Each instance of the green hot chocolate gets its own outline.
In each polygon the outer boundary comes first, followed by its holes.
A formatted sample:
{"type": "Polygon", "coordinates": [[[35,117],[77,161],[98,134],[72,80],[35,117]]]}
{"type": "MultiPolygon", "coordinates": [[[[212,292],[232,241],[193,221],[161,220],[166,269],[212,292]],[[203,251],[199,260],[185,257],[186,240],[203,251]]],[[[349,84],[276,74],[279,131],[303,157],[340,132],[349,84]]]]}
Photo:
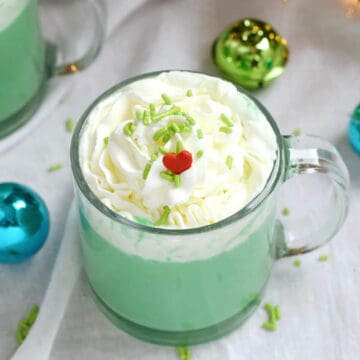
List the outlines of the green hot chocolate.
{"type": "Polygon", "coordinates": [[[38,14],[38,4],[37,0],[18,0],[14,1],[4,0],[0,0],[0,128],[1,122],[7,120],[29,102],[39,90],[44,79],[45,43],[39,27],[38,14]]]}
{"type": "Polygon", "coordinates": [[[265,187],[274,165],[277,147],[274,133],[263,114],[251,100],[229,83],[217,78],[195,73],[172,71],[134,81],[101,99],[87,115],[78,139],[78,160],[87,188],[87,197],[80,191],[76,192],[80,210],[82,248],[86,273],[100,307],[117,326],[142,339],[169,345],[198,343],[216,338],[234,329],[250,314],[258,302],[269,275],[274,258],[273,236],[275,220],[275,195],[268,196],[257,208],[238,215],[265,187]],[[89,201],[89,197],[100,204],[102,210],[89,201]],[[228,221],[232,216],[238,217],[236,221],[228,221]]]}

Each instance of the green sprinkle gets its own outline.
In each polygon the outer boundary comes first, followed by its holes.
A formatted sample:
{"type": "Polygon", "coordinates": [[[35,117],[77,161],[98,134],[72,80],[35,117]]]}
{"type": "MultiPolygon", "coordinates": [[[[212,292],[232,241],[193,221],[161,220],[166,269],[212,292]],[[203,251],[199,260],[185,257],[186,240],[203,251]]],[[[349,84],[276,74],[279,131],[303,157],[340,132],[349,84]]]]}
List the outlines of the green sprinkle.
{"type": "Polygon", "coordinates": [[[197,158],[199,158],[199,159],[203,156],[204,152],[203,150],[198,150],[196,154],[197,158]]]}
{"type": "Polygon", "coordinates": [[[156,161],[158,157],[158,153],[156,152],[152,154],[151,153],[150,159],[151,157],[151,161],[156,161]]]}
{"type": "Polygon", "coordinates": [[[229,156],[227,156],[226,160],[226,164],[229,169],[232,169],[233,163],[233,158],[230,154],[229,156]]]}
{"type": "Polygon", "coordinates": [[[178,174],[177,173],[174,177],[174,181],[175,187],[180,187],[181,183],[180,175],[178,174]]]}
{"type": "Polygon", "coordinates": [[[165,155],[165,154],[169,154],[171,152],[169,151],[162,146],[160,146],[159,149],[160,152],[165,155]]]}
{"type": "Polygon", "coordinates": [[[144,181],[145,180],[146,180],[150,171],[151,167],[151,163],[150,163],[146,164],[146,165],[144,169],[142,177],[144,181]]]}
{"type": "Polygon", "coordinates": [[[171,105],[172,103],[172,102],[168,95],[164,93],[161,95],[161,96],[164,101],[166,105],[171,105]]]}
{"type": "Polygon", "coordinates": [[[221,132],[228,134],[232,133],[232,132],[231,128],[227,127],[220,127],[219,130],[221,132]]]}
{"type": "Polygon", "coordinates": [[[175,132],[173,128],[169,126],[168,129],[168,133],[170,136],[170,137],[174,136],[176,132],[175,132]]]}
{"type": "Polygon", "coordinates": [[[151,104],[149,105],[150,115],[152,119],[155,115],[156,117],[156,109],[154,104],[151,104]]]}
{"type": "Polygon", "coordinates": [[[171,111],[175,114],[177,115],[180,114],[181,110],[179,107],[175,106],[174,106],[169,110],[171,111]]]}
{"type": "Polygon", "coordinates": [[[143,113],[142,122],[145,126],[149,125],[151,123],[150,119],[150,115],[149,111],[145,110],[143,113]]]}
{"type": "Polygon", "coordinates": [[[24,335],[18,328],[16,331],[16,337],[18,345],[21,345],[23,342],[26,336],[27,335],[24,335]]]}
{"type": "Polygon", "coordinates": [[[192,131],[191,127],[185,124],[182,131],[190,133],[192,131]]]}
{"type": "Polygon", "coordinates": [[[66,128],[67,132],[71,133],[73,131],[74,127],[74,123],[73,119],[69,118],[66,121],[66,128]]]}
{"type": "Polygon", "coordinates": [[[274,309],[275,318],[277,321],[281,319],[281,314],[280,307],[279,305],[275,305],[273,309],[274,309]]]}
{"type": "Polygon", "coordinates": [[[161,178],[170,182],[174,182],[174,175],[173,175],[166,171],[162,171],[161,170],[160,175],[161,178]]]}
{"type": "Polygon", "coordinates": [[[22,321],[19,321],[18,324],[18,329],[24,334],[25,334],[29,331],[29,327],[30,328],[28,324],[22,321]]]}
{"type": "Polygon", "coordinates": [[[234,125],[225,114],[221,114],[220,118],[227,127],[233,127],[234,125]]]}
{"type": "Polygon", "coordinates": [[[24,340],[27,336],[30,331],[32,326],[35,322],[38,314],[39,309],[38,305],[34,304],[31,308],[24,321],[19,321],[16,332],[16,336],[18,344],[21,345],[24,340]]]}
{"type": "Polygon", "coordinates": [[[169,133],[167,133],[163,135],[162,140],[163,143],[167,143],[170,139],[171,138],[171,134],[169,133]]]}
{"type": "Polygon", "coordinates": [[[173,172],[169,170],[165,170],[164,173],[165,173],[172,176],[173,178],[174,174],[173,172]]]}
{"type": "Polygon", "coordinates": [[[300,259],[296,259],[293,261],[293,265],[297,267],[300,267],[302,262],[301,261],[300,259]]]}
{"type": "Polygon", "coordinates": [[[154,141],[158,141],[162,136],[168,132],[168,131],[167,127],[163,127],[161,128],[154,133],[153,138],[154,141]]]}
{"type": "Polygon", "coordinates": [[[170,209],[166,204],[163,208],[164,211],[163,212],[161,216],[155,223],[156,226],[158,226],[166,224],[168,222],[168,218],[171,210],[170,209]]]}
{"type": "Polygon", "coordinates": [[[276,316],[275,313],[274,308],[270,303],[266,303],[264,306],[264,310],[265,309],[267,313],[269,318],[269,322],[275,324],[276,320],[276,316]]]}
{"type": "Polygon", "coordinates": [[[276,329],[276,323],[266,322],[262,324],[262,328],[263,328],[268,331],[275,331],[276,329]]]}
{"type": "Polygon", "coordinates": [[[179,139],[176,143],[176,153],[180,153],[183,149],[183,145],[181,141],[179,139]]]}
{"type": "Polygon", "coordinates": [[[329,259],[329,255],[325,254],[321,254],[318,259],[320,261],[327,261],[329,259]]]}
{"type": "Polygon", "coordinates": [[[297,128],[293,130],[292,134],[295,136],[300,136],[301,134],[301,129],[299,128],[297,128]]]}
{"type": "Polygon", "coordinates": [[[290,214],[290,209],[286,207],[284,209],[283,207],[282,214],[284,216],[289,216],[290,214]]]}
{"type": "Polygon", "coordinates": [[[185,118],[190,125],[195,125],[196,122],[195,121],[190,115],[184,112],[181,112],[181,114],[184,118],[185,116],[185,118]]]}
{"type": "Polygon", "coordinates": [[[178,347],[177,350],[180,360],[191,360],[191,355],[189,349],[185,347],[178,347]]]}
{"type": "Polygon", "coordinates": [[[193,94],[191,89],[188,89],[186,93],[186,95],[187,97],[191,97],[193,94]]]}
{"type": "Polygon", "coordinates": [[[198,129],[197,132],[197,137],[198,139],[202,139],[203,137],[203,131],[200,129],[198,129]]]}
{"type": "Polygon", "coordinates": [[[52,165],[48,168],[48,172],[53,172],[59,170],[63,168],[63,164],[61,163],[56,163],[52,165]]]}
{"type": "Polygon", "coordinates": [[[39,310],[39,306],[37,304],[33,304],[30,310],[26,319],[25,320],[26,324],[31,327],[34,323],[37,317],[39,310]]]}
{"type": "Polygon", "coordinates": [[[130,136],[134,133],[136,129],[136,125],[132,122],[127,123],[123,128],[123,131],[125,135],[130,136]]]}
{"type": "Polygon", "coordinates": [[[157,121],[161,120],[166,117],[172,115],[176,115],[180,113],[180,108],[174,106],[168,110],[161,113],[155,114],[157,115],[152,116],[152,120],[157,122],[157,121]]]}
{"type": "Polygon", "coordinates": [[[143,112],[142,114],[140,110],[136,110],[135,115],[137,120],[141,121],[143,118],[143,112]]]}
{"type": "Polygon", "coordinates": [[[269,303],[265,303],[264,305],[264,309],[265,309],[268,315],[268,321],[263,323],[262,326],[265,330],[272,331],[276,330],[276,327],[277,321],[281,319],[281,315],[280,306],[278,305],[273,305],[269,303]]]}
{"type": "Polygon", "coordinates": [[[180,129],[178,125],[174,123],[173,123],[168,127],[175,133],[180,133],[180,129]]]}
{"type": "Polygon", "coordinates": [[[104,145],[108,145],[109,137],[108,136],[104,138],[103,141],[104,141],[104,145]]]}
{"type": "Polygon", "coordinates": [[[182,123],[178,123],[177,125],[180,131],[178,132],[182,132],[187,125],[181,122],[182,123]]]}

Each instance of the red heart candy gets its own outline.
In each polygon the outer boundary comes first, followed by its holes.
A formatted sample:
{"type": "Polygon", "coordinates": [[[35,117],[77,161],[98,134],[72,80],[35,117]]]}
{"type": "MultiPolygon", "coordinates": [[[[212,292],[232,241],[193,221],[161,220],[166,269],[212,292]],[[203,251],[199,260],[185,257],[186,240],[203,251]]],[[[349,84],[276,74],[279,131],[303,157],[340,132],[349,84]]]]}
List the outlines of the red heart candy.
{"type": "Polygon", "coordinates": [[[166,168],[175,174],[179,174],[190,168],[192,164],[192,154],[185,150],[183,150],[177,154],[173,153],[171,153],[164,155],[163,159],[163,163],[166,168]]]}

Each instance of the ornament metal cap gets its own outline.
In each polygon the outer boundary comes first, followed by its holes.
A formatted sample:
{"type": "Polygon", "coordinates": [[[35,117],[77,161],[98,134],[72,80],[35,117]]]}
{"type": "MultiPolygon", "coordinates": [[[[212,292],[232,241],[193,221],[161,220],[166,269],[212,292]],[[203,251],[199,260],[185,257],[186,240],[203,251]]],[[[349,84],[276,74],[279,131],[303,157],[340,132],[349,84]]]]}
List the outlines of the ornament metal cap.
{"type": "Polygon", "coordinates": [[[286,64],[289,56],[289,52],[286,40],[278,34],[276,30],[269,24],[258,19],[245,18],[232,24],[224,31],[219,36],[214,42],[212,54],[213,60],[216,65],[225,75],[230,80],[238,84],[247,89],[252,90],[258,89],[268,85],[279,76],[283,73],[286,64]]]}

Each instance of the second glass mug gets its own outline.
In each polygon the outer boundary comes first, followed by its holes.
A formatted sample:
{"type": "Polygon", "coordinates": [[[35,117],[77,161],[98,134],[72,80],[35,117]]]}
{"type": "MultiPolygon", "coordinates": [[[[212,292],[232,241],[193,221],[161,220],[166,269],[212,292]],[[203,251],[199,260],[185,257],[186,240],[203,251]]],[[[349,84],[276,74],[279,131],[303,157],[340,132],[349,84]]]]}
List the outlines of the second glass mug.
{"type": "MultiPolygon", "coordinates": [[[[83,15],[86,10],[88,26],[91,31],[92,36],[79,58],[64,62],[60,57],[64,54],[58,44],[46,42],[41,31],[38,10],[38,0],[0,0],[0,139],[10,134],[25,123],[36,111],[43,97],[47,79],[55,75],[75,73],[89,65],[99,52],[104,36],[104,25],[105,19],[104,9],[100,0],[82,0],[57,2],[48,0],[43,5],[51,2],[51,7],[56,15],[46,22],[51,23],[52,28],[45,32],[45,38],[49,37],[48,32],[56,28],[54,22],[59,20],[60,8],[65,12],[66,7],[77,6],[83,8],[83,13],[75,16],[83,15]]],[[[76,34],[71,30],[70,19],[63,16],[60,34],[63,38],[71,38],[72,42],[71,47],[76,48],[80,45],[75,43],[76,34]]],[[[49,17],[49,11],[46,11],[46,16],[49,17]]],[[[84,21],[80,24],[84,26],[84,21]]]]}
{"type": "MultiPolygon", "coordinates": [[[[345,220],[348,208],[349,177],[345,164],[334,147],[323,139],[313,136],[282,136],[274,120],[268,112],[258,101],[239,88],[239,94],[248,104],[251,111],[260,111],[271,125],[277,141],[277,155],[272,172],[264,188],[247,206],[228,218],[213,224],[198,228],[184,229],[169,229],[157,228],[133,222],[117,214],[107,207],[93,194],[82,174],[79,156],[79,143],[90,112],[103,100],[123,87],[137,80],[158,75],[158,72],[139,76],[120,83],[102,95],[92,104],[81,118],[73,135],[71,147],[71,160],[75,186],[75,195],[80,217],[80,234],[85,270],[96,302],[102,311],[117,327],[142,340],[154,343],[173,346],[198,344],[218,338],[236,329],[256,308],[260,302],[273,265],[276,259],[310,251],[322,245],[334,236],[345,220]],[[306,231],[299,231],[296,227],[286,227],[275,217],[281,184],[297,174],[319,174],[325,182],[321,186],[326,189],[327,197],[324,202],[328,212],[316,221],[307,225],[306,231]],[[192,253],[182,253],[178,245],[192,244],[192,253]]],[[[313,197],[314,208],[320,206],[313,197]]]]}

